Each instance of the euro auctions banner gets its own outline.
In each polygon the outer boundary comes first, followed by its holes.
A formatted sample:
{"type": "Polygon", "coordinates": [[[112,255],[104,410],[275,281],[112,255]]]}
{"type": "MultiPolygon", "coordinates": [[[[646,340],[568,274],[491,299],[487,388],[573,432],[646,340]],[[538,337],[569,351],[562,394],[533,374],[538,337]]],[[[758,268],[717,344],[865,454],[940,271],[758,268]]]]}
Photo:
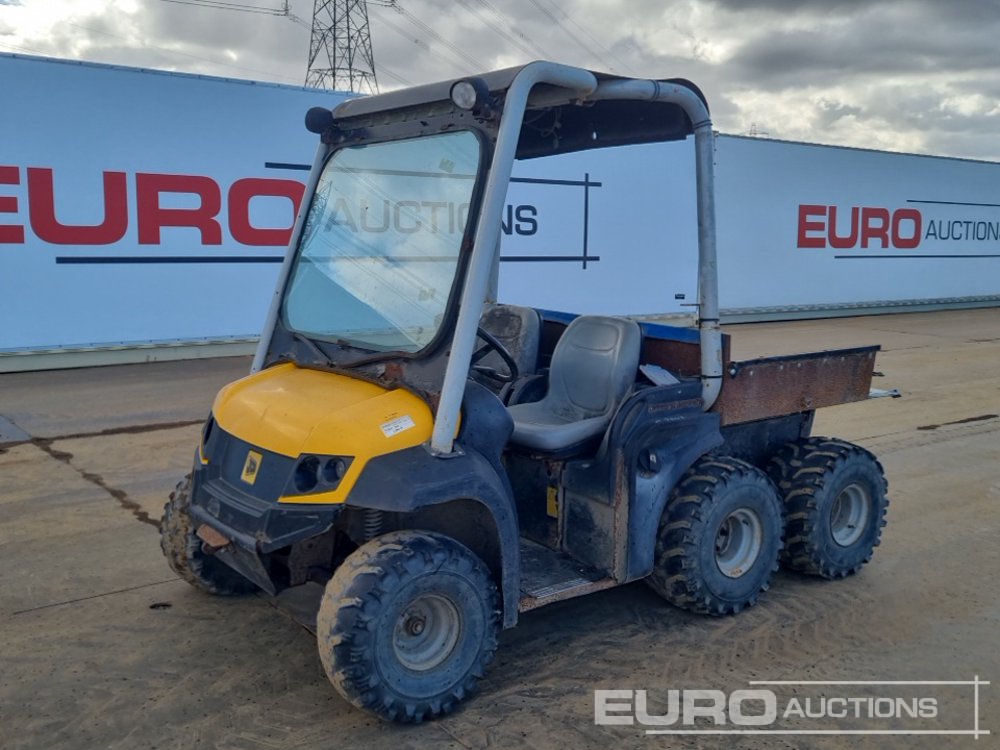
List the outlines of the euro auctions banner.
{"type": "Polygon", "coordinates": [[[720,260],[720,296],[723,308],[776,308],[892,305],[935,300],[1000,302],[1000,164],[735,137],[721,137],[718,147],[717,167],[720,260]]]}
{"type": "MultiPolygon", "coordinates": [[[[240,339],[259,334],[302,194],[317,138],[303,128],[303,115],[312,106],[334,107],[343,94],[249,82],[0,54],[0,352],[240,339]]],[[[926,300],[1000,299],[1000,165],[723,136],[717,142],[717,207],[721,306],[725,309],[778,311],[926,300]]],[[[503,220],[500,296],[503,301],[574,312],[642,315],[689,311],[696,298],[697,264],[693,148],[689,142],[634,146],[517,163],[503,220]]],[[[461,231],[467,206],[401,201],[394,205],[345,206],[331,218],[353,231],[448,232],[461,231]]]]}
{"type": "Polygon", "coordinates": [[[282,86],[7,55],[0,55],[0,278],[0,350],[91,346],[243,337],[257,335],[304,188],[302,164],[312,160],[317,139],[303,127],[303,115],[312,106],[334,107],[344,95],[282,86]]]}

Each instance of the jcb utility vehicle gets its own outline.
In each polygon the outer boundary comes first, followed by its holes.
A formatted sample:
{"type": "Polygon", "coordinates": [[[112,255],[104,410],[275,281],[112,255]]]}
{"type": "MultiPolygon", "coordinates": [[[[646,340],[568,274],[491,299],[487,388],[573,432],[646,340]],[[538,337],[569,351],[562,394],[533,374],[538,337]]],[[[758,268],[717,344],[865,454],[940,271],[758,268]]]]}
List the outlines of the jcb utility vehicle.
{"type": "Polygon", "coordinates": [[[354,704],[388,719],[418,721],[447,713],[473,691],[494,653],[498,634],[530,609],[642,579],[672,604],[709,615],[733,614],[755,603],[781,561],[792,569],[834,579],[857,572],[878,544],[887,501],[883,471],[870,452],[840,440],[809,437],[815,408],[867,398],[877,346],[734,363],[719,327],[713,194],[713,132],[704,96],[687,80],[630,80],[543,61],[521,67],[344,102],[332,110],[310,110],[306,126],[320,136],[320,146],[251,374],[221,390],[205,427],[192,474],[171,495],[163,520],[162,547],[175,572],[210,593],[275,592],[313,580],[326,584],[317,619],[319,656],[335,688],[354,704]],[[622,317],[578,316],[495,303],[503,209],[514,161],[598,148],[683,139],[692,134],[696,148],[699,273],[698,330],[642,323],[622,317]]]}

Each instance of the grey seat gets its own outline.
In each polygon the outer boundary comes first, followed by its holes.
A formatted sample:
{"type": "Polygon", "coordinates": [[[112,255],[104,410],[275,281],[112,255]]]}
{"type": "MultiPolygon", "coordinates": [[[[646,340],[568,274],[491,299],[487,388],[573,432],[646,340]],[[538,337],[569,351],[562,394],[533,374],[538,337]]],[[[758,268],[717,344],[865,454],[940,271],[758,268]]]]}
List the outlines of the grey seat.
{"type": "Polygon", "coordinates": [[[557,343],[551,362],[547,395],[540,401],[507,407],[515,423],[510,443],[528,448],[549,452],[566,450],[602,434],[607,428],[616,410],[634,383],[639,362],[642,335],[638,323],[627,319],[597,316],[581,316],[572,321],[557,343]]]}
{"type": "MultiPolygon", "coordinates": [[[[489,308],[480,318],[480,326],[503,344],[514,360],[521,375],[529,375],[536,371],[541,333],[541,318],[537,310],[529,307],[501,304],[496,304],[489,308]]],[[[498,354],[490,352],[478,364],[504,372],[507,368],[498,354]]]]}

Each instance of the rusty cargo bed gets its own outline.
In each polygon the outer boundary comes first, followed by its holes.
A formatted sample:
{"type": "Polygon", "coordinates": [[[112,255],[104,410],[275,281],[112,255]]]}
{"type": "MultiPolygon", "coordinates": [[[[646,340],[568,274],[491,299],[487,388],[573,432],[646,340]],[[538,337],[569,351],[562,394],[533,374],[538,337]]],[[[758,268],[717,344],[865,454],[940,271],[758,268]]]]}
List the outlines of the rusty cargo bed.
{"type": "MultiPolygon", "coordinates": [[[[729,335],[724,333],[722,351],[724,370],[722,392],[711,410],[720,414],[723,426],[811,411],[820,408],[868,399],[878,345],[733,361],[729,335]]],[[[679,377],[697,377],[700,373],[700,344],[697,330],[655,323],[639,322],[644,336],[640,362],[659,366],[679,377]]],[[[547,365],[556,342],[575,315],[544,311],[540,364],[547,365]]]]}

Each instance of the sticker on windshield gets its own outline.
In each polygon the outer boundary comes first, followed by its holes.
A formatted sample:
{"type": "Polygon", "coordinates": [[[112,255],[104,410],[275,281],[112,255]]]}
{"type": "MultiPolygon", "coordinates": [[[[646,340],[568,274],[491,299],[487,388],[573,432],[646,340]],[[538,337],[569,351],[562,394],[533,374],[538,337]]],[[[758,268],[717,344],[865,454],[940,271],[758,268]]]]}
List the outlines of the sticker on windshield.
{"type": "Polygon", "coordinates": [[[414,427],[415,423],[411,416],[405,415],[383,423],[380,427],[385,437],[389,438],[414,427]]]}

